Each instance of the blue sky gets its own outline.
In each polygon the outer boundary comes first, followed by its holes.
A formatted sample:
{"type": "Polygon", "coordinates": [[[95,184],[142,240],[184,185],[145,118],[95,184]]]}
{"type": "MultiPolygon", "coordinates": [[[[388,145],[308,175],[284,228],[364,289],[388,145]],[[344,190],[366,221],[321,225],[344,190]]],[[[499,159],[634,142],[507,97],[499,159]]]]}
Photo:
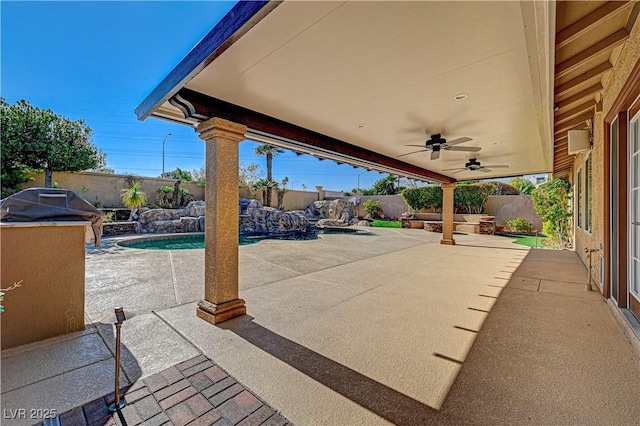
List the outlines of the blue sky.
{"type": "MultiPolygon", "coordinates": [[[[233,6],[235,2],[162,2],[158,1],[138,2],[38,2],[24,1],[16,2],[1,0],[0,4],[1,26],[1,94],[9,104],[23,98],[39,108],[48,108],[71,119],[84,119],[94,131],[93,142],[107,154],[107,165],[119,173],[129,173],[145,176],[159,176],[162,168],[162,141],[169,132],[165,148],[165,170],[172,170],[178,167],[188,170],[200,168],[204,163],[204,144],[190,127],[151,118],[143,122],[138,121],[133,110],[160,81],[187,53],[233,6]]],[[[360,173],[360,187],[368,187],[385,175],[317,159],[288,152],[274,159],[274,178],[279,181],[286,175],[294,189],[300,189],[303,183],[311,190],[318,184],[333,190],[350,190],[357,186],[360,173]]],[[[240,163],[258,162],[265,170],[264,159],[253,155],[255,142],[243,142],[240,146],[240,163]]]]}

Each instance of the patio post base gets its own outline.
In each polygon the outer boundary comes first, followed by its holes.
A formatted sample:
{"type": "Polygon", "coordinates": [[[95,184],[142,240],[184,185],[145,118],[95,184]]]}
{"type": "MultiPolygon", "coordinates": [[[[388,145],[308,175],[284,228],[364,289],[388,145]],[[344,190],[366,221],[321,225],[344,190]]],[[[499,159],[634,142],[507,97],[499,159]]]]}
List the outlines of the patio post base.
{"type": "Polygon", "coordinates": [[[455,241],[452,237],[452,239],[441,239],[440,244],[447,245],[455,245],[455,241]]]}
{"type": "Polygon", "coordinates": [[[197,311],[196,312],[198,317],[212,324],[217,324],[239,316],[246,315],[246,310],[245,301],[242,299],[237,299],[226,302],[216,304],[203,300],[198,303],[197,311]]]}

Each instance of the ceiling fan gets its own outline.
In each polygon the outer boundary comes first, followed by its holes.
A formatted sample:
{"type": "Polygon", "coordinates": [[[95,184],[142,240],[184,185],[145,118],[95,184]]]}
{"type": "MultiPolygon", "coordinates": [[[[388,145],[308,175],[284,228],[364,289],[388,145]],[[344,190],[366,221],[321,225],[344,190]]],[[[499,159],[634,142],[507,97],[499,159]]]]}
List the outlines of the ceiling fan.
{"type": "Polygon", "coordinates": [[[453,171],[455,170],[454,174],[465,170],[472,171],[480,171],[486,173],[490,172],[496,168],[508,168],[508,165],[496,165],[482,166],[480,162],[475,158],[471,158],[465,165],[465,167],[448,169],[443,169],[443,171],[453,171]]]}
{"type": "Polygon", "coordinates": [[[421,147],[423,149],[396,156],[400,157],[421,152],[431,151],[430,159],[435,160],[439,158],[441,149],[442,150],[477,152],[482,148],[478,147],[462,147],[457,145],[462,143],[471,141],[473,139],[466,137],[464,137],[448,141],[441,136],[441,134],[432,134],[428,140],[422,145],[406,145],[404,146],[421,147]]]}

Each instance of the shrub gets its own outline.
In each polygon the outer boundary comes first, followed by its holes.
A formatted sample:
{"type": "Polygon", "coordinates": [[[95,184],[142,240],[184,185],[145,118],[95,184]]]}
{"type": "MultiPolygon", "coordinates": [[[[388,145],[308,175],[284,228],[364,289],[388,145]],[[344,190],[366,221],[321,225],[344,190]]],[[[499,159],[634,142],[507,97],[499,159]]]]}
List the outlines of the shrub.
{"type": "Polygon", "coordinates": [[[382,210],[383,205],[381,201],[375,201],[370,199],[363,202],[363,207],[367,215],[374,219],[379,219],[383,217],[383,208],[382,210]]]}
{"type": "Polygon", "coordinates": [[[521,195],[530,195],[535,188],[534,184],[530,181],[521,177],[512,178],[509,183],[514,187],[519,190],[521,195]]]}
{"type": "Polygon", "coordinates": [[[515,218],[511,219],[508,219],[504,221],[510,231],[515,232],[521,232],[528,233],[532,232],[532,224],[529,222],[522,218],[515,218]]]}
{"type": "Polygon", "coordinates": [[[488,183],[479,183],[470,185],[462,183],[457,185],[454,194],[454,208],[457,210],[462,209],[469,214],[478,214],[483,212],[484,206],[488,197],[494,193],[496,185],[492,182],[488,183]]]}
{"type": "Polygon", "coordinates": [[[173,187],[169,186],[161,186],[163,187],[159,187],[157,191],[158,193],[165,196],[173,192],[173,187]]]}
{"type": "Polygon", "coordinates": [[[147,199],[146,193],[141,190],[139,182],[132,182],[129,188],[122,189],[121,194],[122,202],[126,207],[131,209],[131,212],[129,220],[132,220],[134,210],[139,208],[146,203],[147,199]]]}
{"type": "Polygon", "coordinates": [[[570,202],[572,187],[571,183],[561,178],[556,178],[537,187],[532,194],[533,202],[536,213],[543,221],[543,232],[550,240],[557,243],[562,247],[570,246],[571,242],[570,236],[572,211],[570,202]]]}
{"type": "Polygon", "coordinates": [[[115,213],[113,212],[109,212],[105,214],[103,221],[103,223],[110,223],[114,222],[115,213]]]}
{"type": "Polygon", "coordinates": [[[489,183],[495,185],[495,190],[489,195],[520,195],[520,189],[514,186],[504,182],[498,181],[493,181],[489,183]]]}
{"type": "Polygon", "coordinates": [[[415,211],[420,211],[432,208],[437,211],[441,209],[442,205],[442,188],[439,186],[424,186],[426,187],[414,188],[408,188],[402,191],[402,195],[405,201],[410,208],[415,211]]]}

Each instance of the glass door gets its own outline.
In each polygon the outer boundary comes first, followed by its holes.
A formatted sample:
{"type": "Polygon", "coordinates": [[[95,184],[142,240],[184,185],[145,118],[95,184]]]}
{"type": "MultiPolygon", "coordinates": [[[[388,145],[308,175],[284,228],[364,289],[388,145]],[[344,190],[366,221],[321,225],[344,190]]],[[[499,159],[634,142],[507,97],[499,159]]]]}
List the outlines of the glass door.
{"type": "Polygon", "coordinates": [[[635,301],[630,301],[630,306],[636,315],[638,314],[633,306],[640,306],[640,112],[631,119],[629,133],[629,217],[629,229],[628,233],[629,245],[629,249],[628,262],[629,266],[628,275],[628,285],[630,296],[636,299],[635,301]]]}
{"type": "Polygon", "coordinates": [[[610,174],[611,178],[610,197],[610,254],[610,296],[614,301],[618,301],[618,254],[619,246],[618,229],[619,223],[618,219],[619,189],[619,169],[618,164],[619,146],[618,133],[619,129],[617,118],[610,126],[610,174]]]}

